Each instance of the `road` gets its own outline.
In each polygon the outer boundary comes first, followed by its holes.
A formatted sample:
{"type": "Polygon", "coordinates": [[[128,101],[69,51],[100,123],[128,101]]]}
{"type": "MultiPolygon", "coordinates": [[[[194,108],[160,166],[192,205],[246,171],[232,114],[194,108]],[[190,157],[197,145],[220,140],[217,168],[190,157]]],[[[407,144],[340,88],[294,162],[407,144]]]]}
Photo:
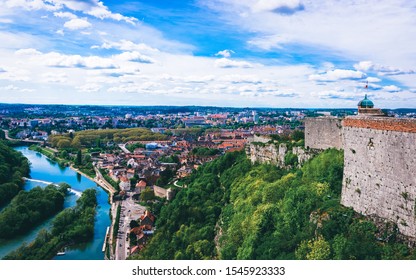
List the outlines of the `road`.
{"type": "Polygon", "coordinates": [[[127,154],[131,154],[131,153],[125,146],[127,145],[123,144],[120,144],[118,145],[121,150],[125,153],[127,154]]]}
{"type": "Polygon", "coordinates": [[[128,236],[130,231],[130,221],[139,219],[146,209],[145,207],[135,203],[135,202],[132,198],[133,193],[128,192],[125,200],[121,201],[121,210],[120,215],[119,230],[117,234],[116,246],[115,257],[116,260],[125,260],[129,255],[129,250],[130,248],[128,236]]]}
{"type": "Polygon", "coordinates": [[[184,188],[185,187],[186,189],[186,185],[180,186],[182,185],[177,184],[178,180],[175,180],[173,184],[175,184],[173,185],[180,188],[184,188]]]}
{"type": "Polygon", "coordinates": [[[44,142],[45,141],[38,140],[22,139],[18,139],[10,138],[9,135],[9,131],[4,129],[2,130],[4,131],[6,140],[13,141],[19,141],[23,142],[32,143],[43,144],[44,142]]]}
{"type": "Polygon", "coordinates": [[[96,176],[93,180],[97,183],[102,187],[108,191],[109,191],[111,195],[111,199],[110,204],[112,201],[112,197],[116,191],[113,186],[109,183],[105,179],[98,168],[97,168],[95,164],[93,164],[93,167],[96,174],[96,176]]]}

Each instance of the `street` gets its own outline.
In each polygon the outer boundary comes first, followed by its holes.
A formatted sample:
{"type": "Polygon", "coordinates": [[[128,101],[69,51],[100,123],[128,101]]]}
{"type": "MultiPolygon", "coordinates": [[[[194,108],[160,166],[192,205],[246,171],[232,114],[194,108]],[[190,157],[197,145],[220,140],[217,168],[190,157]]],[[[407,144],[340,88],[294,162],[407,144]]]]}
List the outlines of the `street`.
{"type": "Polygon", "coordinates": [[[125,260],[129,255],[129,251],[130,247],[129,243],[130,221],[139,219],[146,209],[145,207],[138,204],[133,201],[132,196],[133,193],[128,193],[126,199],[120,202],[121,204],[120,220],[119,225],[119,230],[117,234],[116,246],[115,257],[116,260],[125,260]]]}

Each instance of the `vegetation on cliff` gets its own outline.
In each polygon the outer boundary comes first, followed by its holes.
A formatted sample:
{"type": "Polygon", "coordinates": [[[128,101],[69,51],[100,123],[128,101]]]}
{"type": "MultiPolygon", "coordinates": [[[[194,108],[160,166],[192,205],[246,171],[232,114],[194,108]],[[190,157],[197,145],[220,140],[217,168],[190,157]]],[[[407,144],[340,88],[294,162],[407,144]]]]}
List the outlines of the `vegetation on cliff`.
{"type": "Polygon", "coordinates": [[[35,240],[29,244],[24,244],[19,248],[3,258],[11,261],[12,259],[19,260],[40,260],[53,258],[60,250],[66,246],[86,242],[93,238],[94,230],[94,224],[97,202],[95,189],[88,189],[83,192],[81,197],[77,201],[77,205],[72,208],[68,208],[59,213],[53,220],[51,230],[44,229],[39,232],[35,240]]]}
{"type": "Polygon", "coordinates": [[[30,171],[29,166],[28,160],[20,153],[14,150],[10,147],[6,145],[3,141],[0,141],[0,207],[8,203],[14,197],[15,197],[22,188],[24,184],[22,177],[27,177],[30,171]]]}
{"type": "Polygon", "coordinates": [[[340,205],[343,170],[343,151],[329,149],[316,156],[299,169],[283,170],[271,165],[259,164],[252,165],[243,152],[229,153],[201,167],[187,179],[188,188],[181,190],[172,202],[162,207],[156,223],[157,230],[154,236],[137,258],[144,259],[412,259],[416,257],[413,251],[396,239],[396,233],[394,225],[381,231],[371,222],[350,209],[340,205]]]}

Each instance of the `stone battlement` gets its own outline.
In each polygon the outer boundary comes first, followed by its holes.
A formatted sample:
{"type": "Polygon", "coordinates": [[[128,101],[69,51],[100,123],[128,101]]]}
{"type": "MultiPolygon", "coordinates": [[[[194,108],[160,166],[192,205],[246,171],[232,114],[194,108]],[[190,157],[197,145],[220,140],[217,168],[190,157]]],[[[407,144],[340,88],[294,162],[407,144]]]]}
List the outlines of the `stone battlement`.
{"type": "Polygon", "coordinates": [[[343,127],[353,127],[371,129],[402,132],[412,133],[416,133],[416,119],[404,119],[384,117],[368,117],[358,116],[356,117],[349,117],[345,118],[342,122],[343,127]]]}

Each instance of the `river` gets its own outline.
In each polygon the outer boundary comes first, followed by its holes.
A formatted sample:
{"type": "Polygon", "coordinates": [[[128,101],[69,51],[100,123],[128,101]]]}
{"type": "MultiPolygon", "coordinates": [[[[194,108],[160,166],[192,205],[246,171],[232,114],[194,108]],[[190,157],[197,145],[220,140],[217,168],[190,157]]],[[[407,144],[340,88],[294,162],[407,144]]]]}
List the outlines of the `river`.
{"type": "MultiPolygon", "coordinates": [[[[29,150],[27,146],[15,147],[15,150],[20,151],[24,156],[28,158],[31,164],[31,170],[30,175],[31,179],[26,181],[24,189],[29,190],[37,186],[45,186],[49,183],[56,183],[65,182],[72,186],[73,191],[65,198],[64,207],[67,208],[75,205],[77,199],[82,191],[89,188],[94,188],[97,192],[97,198],[98,204],[94,230],[94,237],[92,241],[82,246],[67,248],[65,256],[56,256],[55,259],[59,260],[63,259],[72,260],[100,260],[104,259],[104,254],[102,251],[102,247],[107,228],[111,223],[109,215],[110,205],[108,201],[108,194],[94,182],[69,168],[60,166],[43,155],[37,152],[29,150]]],[[[11,240],[0,244],[0,259],[12,251],[16,249],[24,242],[28,243],[34,240],[40,229],[45,228],[50,228],[53,217],[40,225],[36,228],[24,235],[18,236],[11,240]]]]}

